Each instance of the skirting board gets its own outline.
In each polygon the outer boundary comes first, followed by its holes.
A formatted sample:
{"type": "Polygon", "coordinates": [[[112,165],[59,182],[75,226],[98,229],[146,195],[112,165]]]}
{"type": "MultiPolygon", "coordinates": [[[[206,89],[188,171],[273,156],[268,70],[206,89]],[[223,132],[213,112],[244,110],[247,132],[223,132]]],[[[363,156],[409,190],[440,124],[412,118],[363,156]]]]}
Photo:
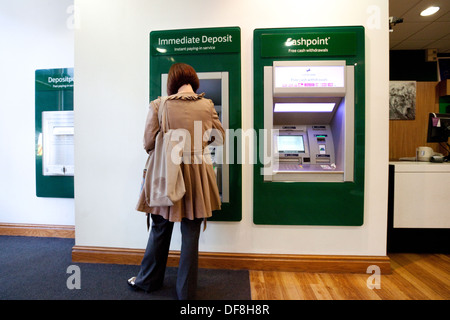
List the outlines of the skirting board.
{"type": "Polygon", "coordinates": [[[71,238],[75,238],[75,227],[70,225],[53,225],[31,224],[4,223],[3,223],[0,223],[0,235],[19,236],[44,237],[71,238]]]}
{"type": "MultiPolygon", "coordinates": [[[[386,256],[338,256],[273,254],[229,253],[199,252],[199,268],[224,269],[234,269],[255,270],[323,273],[367,273],[367,268],[372,265],[378,266],[382,274],[391,274],[390,259],[386,256]]],[[[72,250],[72,261],[84,263],[103,263],[139,265],[143,257],[144,253],[144,249],[135,249],[113,248],[81,246],[75,245],[72,250]]],[[[174,267],[178,266],[180,251],[170,251],[167,265],[174,267]]]]}

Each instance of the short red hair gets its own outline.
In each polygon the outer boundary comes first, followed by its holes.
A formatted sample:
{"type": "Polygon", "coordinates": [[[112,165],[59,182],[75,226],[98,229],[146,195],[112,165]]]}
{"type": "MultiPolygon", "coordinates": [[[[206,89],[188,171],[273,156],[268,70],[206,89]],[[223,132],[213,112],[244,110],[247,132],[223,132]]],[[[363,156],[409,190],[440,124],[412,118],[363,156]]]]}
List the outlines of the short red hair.
{"type": "Polygon", "coordinates": [[[193,67],[187,64],[183,63],[176,63],[171,66],[168,74],[167,87],[167,94],[170,95],[177,93],[179,88],[184,85],[189,84],[191,85],[194,92],[196,92],[199,87],[199,80],[197,75],[193,67]]]}

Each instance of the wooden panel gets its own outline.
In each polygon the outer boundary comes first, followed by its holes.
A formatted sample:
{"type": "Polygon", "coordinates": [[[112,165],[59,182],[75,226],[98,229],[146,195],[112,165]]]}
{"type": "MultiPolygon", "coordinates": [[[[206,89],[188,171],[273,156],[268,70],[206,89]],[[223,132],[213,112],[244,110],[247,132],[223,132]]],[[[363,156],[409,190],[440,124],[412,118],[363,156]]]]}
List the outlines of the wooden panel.
{"type": "Polygon", "coordinates": [[[392,271],[389,275],[381,272],[379,282],[379,288],[368,288],[367,282],[372,274],[347,274],[288,272],[258,271],[250,271],[251,296],[253,300],[450,300],[450,294],[450,256],[439,254],[389,254],[392,264],[392,271]]]}
{"type": "Polygon", "coordinates": [[[431,112],[439,112],[439,99],[437,89],[437,82],[417,82],[416,91],[416,116],[415,120],[389,120],[389,160],[397,160],[402,157],[414,157],[416,148],[419,146],[430,146],[434,151],[439,152],[440,148],[438,143],[427,143],[428,114],[431,112]]]}
{"type": "Polygon", "coordinates": [[[447,80],[440,81],[438,85],[439,96],[449,96],[450,94],[450,79],[445,79],[447,80]]]}
{"type": "MultiPolygon", "coordinates": [[[[323,272],[343,273],[365,273],[369,265],[378,265],[384,273],[390,273],[390,263],[388,257],[380,256],[339,256],[293,255],[261,254],[221,253],[199,252],[199,268],[260,270],[273,271],[323,272]]],[[[145,250],[139,249],[109,248],[101,247],[74,246],[72,250],[72,262],[100,263],[131,264],[140,264],[145,250]]],[[[180,251],[170,251],[167,266],[178,266],[180,251]]]]}
{"type": "Polygon", "coordinates": [[[100,247],[84,246],[79,246],[75,245],[72,249],[72,262],[93,263],[123,264],[130,265],[139,265],[141,262],[145,251],[142,249],[135,249],[113,248],[100,247]]]}
{"type": "Polygon", "coordinates": [[[52,225],[30,224],[3,223],[0,223],[0,235],[21,236],[46,237],[71,238],[75,238],[75,226],[59,225],[52,225]]]}

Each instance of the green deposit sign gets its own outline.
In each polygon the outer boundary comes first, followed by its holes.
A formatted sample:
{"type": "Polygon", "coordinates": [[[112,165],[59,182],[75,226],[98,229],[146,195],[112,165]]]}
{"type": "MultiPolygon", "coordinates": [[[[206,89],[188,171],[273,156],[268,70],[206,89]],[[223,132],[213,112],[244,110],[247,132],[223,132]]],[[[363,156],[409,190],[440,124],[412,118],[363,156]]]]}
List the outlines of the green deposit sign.
{"type": "Polygon", "coordinates": [[[237,27],[219,28],[197,29],[172,30],[166,31],[153,31],[151,34],[150,44],[151,46],[150,50],[152,55],[174,55],[178,54],[227,53],[235,53],[240,52],[240,29],[237,27]]]}
{"type": "Polygon", "coordinates": [[[45,69],[36,71],[35,78],[36,90],[65,90],[69,89],[73,90],[74,84],[74,79],[73,68],[63,68],[61,69],[45,69]]]}

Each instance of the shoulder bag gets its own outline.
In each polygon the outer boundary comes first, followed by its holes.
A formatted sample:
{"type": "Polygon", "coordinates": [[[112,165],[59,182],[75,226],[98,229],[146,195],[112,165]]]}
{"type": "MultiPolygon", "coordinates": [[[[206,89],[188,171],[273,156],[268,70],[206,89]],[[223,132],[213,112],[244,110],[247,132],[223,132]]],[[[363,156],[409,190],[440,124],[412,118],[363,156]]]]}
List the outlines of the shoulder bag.
{"type": "Polygon", "coordinates": [[[186,191],[182,171],[180,165],[181,161],[182,147],[180,150],[179,142],[172,138],[174,130],[168,128],[166,101],[168,97],[162,97],[158,112],[158,117],[160,124],[160,130],[157,135],[155,141],[155,146],[154,150],[150,151],[146,166],[147,171],[144,179],[145,199],[149,207],[170,206],[175,202],[181,199],[184,195],[186,191]],[[173,151],[176,146],[181,152],[173,151]]]}

